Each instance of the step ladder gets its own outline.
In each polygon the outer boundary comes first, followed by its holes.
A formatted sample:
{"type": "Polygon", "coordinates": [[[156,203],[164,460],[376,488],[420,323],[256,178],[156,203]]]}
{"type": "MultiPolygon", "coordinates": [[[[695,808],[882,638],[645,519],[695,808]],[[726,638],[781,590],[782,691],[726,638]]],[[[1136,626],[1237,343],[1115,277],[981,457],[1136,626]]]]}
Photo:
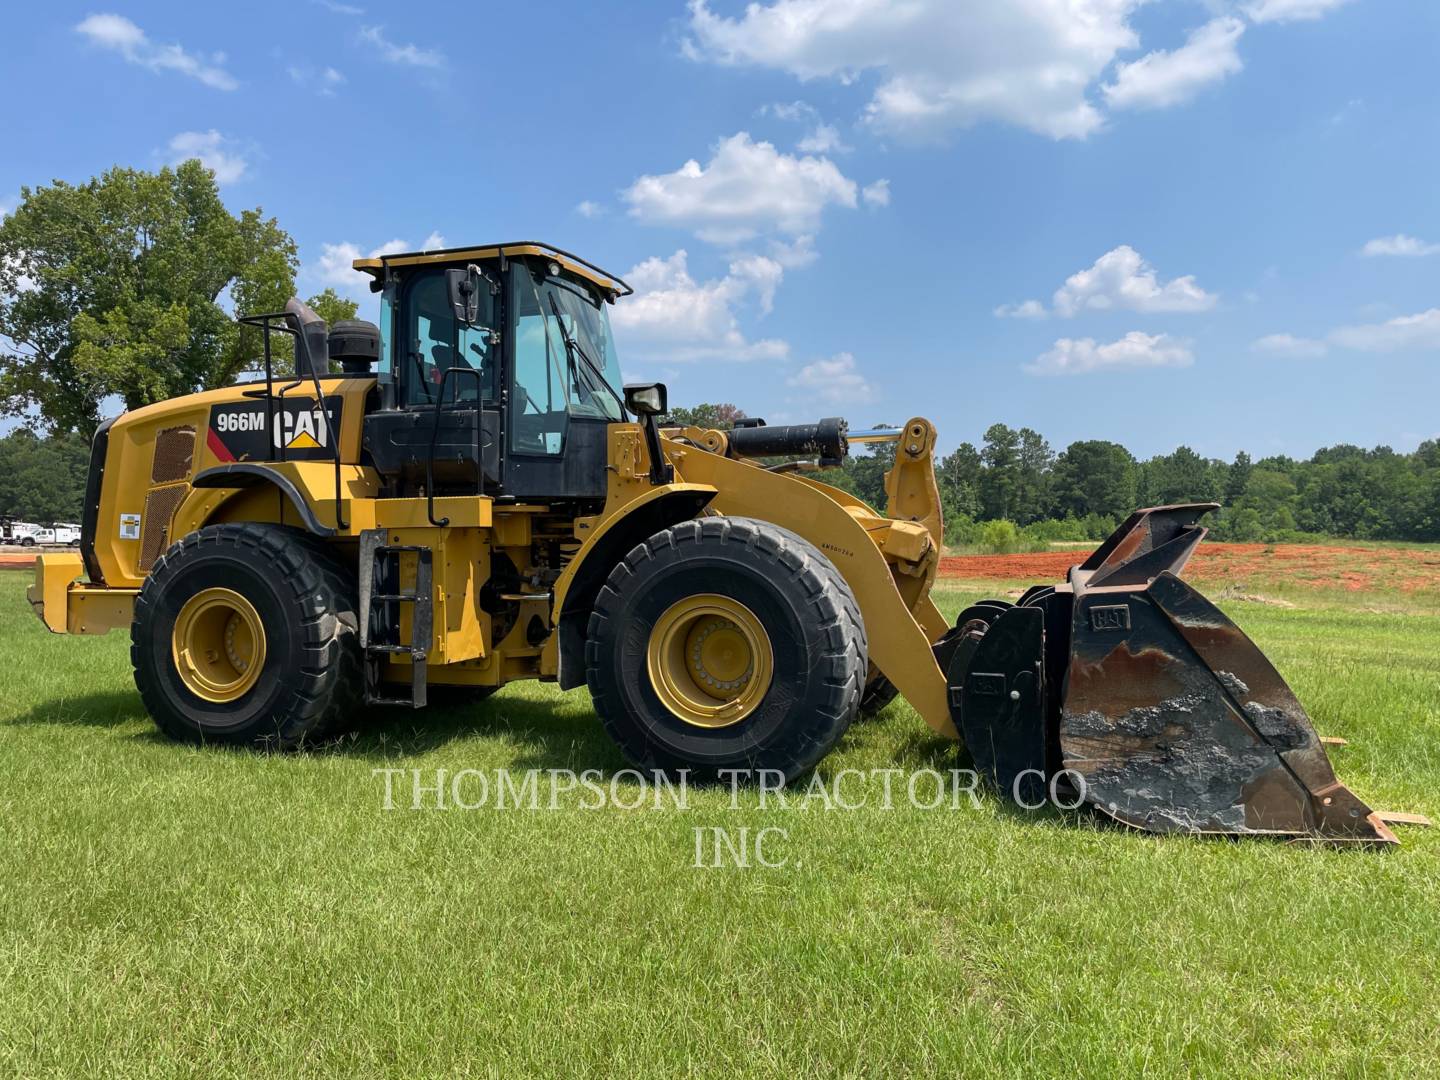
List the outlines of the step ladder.
{"type": "Polygon", "coordinates": [[[433,615],[432,586],[432,549],[427,546],[386,544],[387,530],[379,529],[362,531],[359,564],[359,585],[360,641],[366,660],[365,703],[420,708],[427,704],[427,659],[432,635],[433,615]],[[389,696],[382,692],[382,676],[389,658],[397,655],[411,658],[410,697],[389,696]],[[406,553],[413,553],[416,561],[413,592],[402,589],[401,562],[406,553]],[[405,604],[412,604],[409,641],[401,641],[401,610],[405,604]]]}

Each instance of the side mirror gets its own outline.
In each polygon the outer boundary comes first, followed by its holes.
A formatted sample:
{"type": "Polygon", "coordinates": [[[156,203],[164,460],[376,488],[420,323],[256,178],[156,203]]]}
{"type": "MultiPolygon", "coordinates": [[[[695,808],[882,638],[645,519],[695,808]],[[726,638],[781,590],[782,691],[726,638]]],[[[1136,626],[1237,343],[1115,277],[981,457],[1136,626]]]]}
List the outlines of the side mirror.
{"type": "Polygon", "coordinates": [[[478,323],[481,288],[484,281],[483,271],[473,264],[463,269],[455,268],[446,270],[446,278],[448,298],[455,318],[461,325],[472,326],[478,323]]]}
{"type": "Polygon", "coordinates": [[[668,399],[666,386],[662,383],[650,383],[646,384],[628,384],[623,387],[626,408],[632,413],[640,417],[650,417],[662,415],[667,411],[668,399]]]}

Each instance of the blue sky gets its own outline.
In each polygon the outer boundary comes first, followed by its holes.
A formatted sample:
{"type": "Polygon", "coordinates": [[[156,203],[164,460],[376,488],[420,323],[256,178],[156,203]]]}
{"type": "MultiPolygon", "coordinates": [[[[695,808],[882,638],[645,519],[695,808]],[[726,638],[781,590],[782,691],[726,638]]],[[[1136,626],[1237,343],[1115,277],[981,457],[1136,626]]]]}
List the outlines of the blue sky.
{"type": "Polygon", "coordinates": [[[13,204],[21,186],[86,178],[115,163],[149,167],[196,154],[213,166],[231,207],[264,206],[298,239],[306,294],[331,284],[375,306],[347,259],[381,250],[538,238],[581,252],[641,289],[612,311],[627,377],[667,380],[673,401],[729,400],[774,422],[846,414],[853,426],[930,415],[947,449],[998,421],[1038,428],[1058,449],[1076,438],[1115,438],[1144,456],[1185,443],[1208,455],[1295,453],[1341,441],[1406,449],[1440,432],[1440,78],[1440,5],[1427,0],[909,0],[789,0],[517,5],[414,3],[164,4],[122,0],[116,6],[11,4],[0,17],[12,100],[0,119],[0,210],[13,204]]]}

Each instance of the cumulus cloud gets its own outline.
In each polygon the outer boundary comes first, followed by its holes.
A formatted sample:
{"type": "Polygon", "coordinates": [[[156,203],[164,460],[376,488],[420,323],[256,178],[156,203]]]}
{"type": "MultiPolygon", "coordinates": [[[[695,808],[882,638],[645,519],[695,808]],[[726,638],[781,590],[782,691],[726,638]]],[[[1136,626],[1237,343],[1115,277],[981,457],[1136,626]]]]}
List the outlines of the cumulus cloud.
{"type": "Polygon", "coordinates": [[[1049,316],[1043,303],[1035,299],[1029,299],[1017,304],[1003,304],[992,310],[995,316],[1001,318],[1014,318],[1034,320],[1042,320],[1049,316]]]}
{"type": "Polygon", "coordinates": [[[575,208],[576,212],[582,216],[588,218],[594,218],[600,216],[603,212],[603,208],[600,204],[590,200],[582,200],[575,208]]]}
{"type": "Polygon", "coordinates": [[[1351,0],[1254,0],[1243,5],[1244,13],[1255,23],[1314,20],[1345,4],[1351,0]]]}
{"type": "MultiPolygon", "coordinates": [[[[306,269],[308,276],[322,286],[329,286],[359,297],[369,297],[369,284],[372,279],[369,275],[353,269],[352,262],[367,257],[371,258],[417,250],[407,241],[397,237],[371,249],[367,256],[357,243],[346,241],[335,243],[322,243],[320,258],[306,269]]],[[[445,247],[445,238],[437,231],[432,231],[419,250],[431,250],[445,247]]]]}
{"type": "Polygon", "coordinates": [[[668,258],[650,257],[623,275],[637,292],[617,304],[610,315],[623,353],[630,358],[648,361],[748,360],[784,358],[788,355],[788,343],[776,339],[750,340],[741,332],[736,308],[750,297],[764,308],[784,272],[778,263],[754,255],[732,262],[725,277],[700,282],[689,273],[687,252],[681,248],[668,258]]]}
{"type": "Polygon", "coordinates": [[[787,385],[804,390],[808,399],[817,399],[828,404],[838,404],[864,401],[874,398],[875,390],[859,371],[854,355],[842,351],[831,358],[817,360],[804,366],[787,380],[787,385]]]}
{"type": "Polygon", "coordinates": [[[248,168],[248,162],[235,140],[226,137],[214,129],[203,132],[189,131],[179,133],[169,140],[167,152],[167,164],[176,165],[190,159],[199,159],[202,165],[214,172],[216,183],[222,185],[231,184],[243,178],[248,168]]]}
{"type": "Polygon", "coordinates": [[[880,80],[865,112],[866,122],[880,132],[927,137],[987,120],[1011,123],[1054,138],[1083,137],[1101,127],[1102,115],[1087,97],[1087,90],[1121,51],[1139,43],[1127,19],[1144,0],[1008,0],[1004,3],[961,3],[954,0],[784,0],[750,4],[735,18],[718,15],[705,0],[690,0],[690,35],[684,49],[690,57],[728,65],[755,65],[785,71],[801,79],[830,78],[849,82],[868,72],[880,80]]]}
{"type": "Polygon", "coordinates": [[[444,68],[446,62],[444,55],[437,50],[422,48],[412,43],[398,43],[388,39],[382,26],[365,26],[360,29],[360,38],[375,48],[383,60],[392,64],[430,69],[444,68]]]}
{"type": "Polygon", "coordinates": [[[1139,331],[1131,331],[1115,342],[1100,345],[1093,339],[1058,339],[1052,348],[1023,368],[1027,373],[1037,375],[1075,375],[1112,370],[1191,366],[1194,358],[1188,343],[1163,334],[1149,335],[1139,331]]]}
{"type": "Polygon", "coordinates": [[[1311,358],[1326,355],[1332,347],[1368,353],[1440,350],[1440,308],[1433,308],[1417,314],[1400,316],[1381,322],[1343,326],[1333,330],[1322,339],[1305,338],[1285,333],[1270,334],[1252,343],[1251,350],[1281,356],[1311,358]]]}
{"type": "Polygon", "coordinates": [[[91,14],[75,26],[75,30],[94,45],[118,53],[127,61],[155,72],[173,71],[194,79],[212,88],[229,91],[237,89],[239,82],[224,68],[225,56],[219,52],[206,56],[189,52],[179,44],[160,44],[151,40],[137,24],[118,14],[91,14]]]}
{"type": "Polygon", "coordinates": [[[1340,347],[1367,352],[1390,352],[1406,350],[1440,350],[1440,308],[1433,308],[1421,313],[1397,317],[1381,323],[1355,325],[1338,328],[1329,334],[1329,342],[1340,347]]]}
{"type": "Polygon", "coordinates": [[[289,65],[287,71],[291,80],[299,86],[309,89],[313,89],[322,96],[333,97],[339,89],[347,80],[343,73],[333,67],[328,66],[318,69],[303,65],[289,65]]]}
{"type": "Polygon", "coordinates": [[[1054,295],[1053,302],[1056,315],[1068,317],[1085,310],[1128,310],[1143,313],[1205,312],[1215,305],[1217,297],[1197,285],[1191,274],[1161,284],[1155,270],[1131,246],[1122,245],[1099,257],[1091,267],[1071,275],[1054,295]]]}
{"type": "Polygon", "coordinates": [[[1104,85],[1103,90],[1107,104],[1116,109],[1148,109],[1172,107],[1190,101],[1205,87],[1241,70],[1242,64],[1237,51],[1237,44],[1246,26],[1239,18],[1224,16],[1215,19],[1193,31],[1184,45],[1172,51],[1156,50],[1135,61],[1117,65],[1114,82],[1104,85]]]}
{"type": "Polygon", "coordinates": [[[633,216],[644,223],[676,226],[693,230],[701,239],[718,244],[738,244],[772,231],[793,236],[815,233],[826,206],[857,207],[857,186],[827,158],[811,156],[797,157],[779,152],[770,142],[754,142],[746,131],[718,141],[707,164],[691,159],[672,173],[640,176],[623,194],[633,216]]]}
{"type": "Polygon", "coordinates": [[[1262,337],[1253,342],[1251,346],[1252,351],[1278,356],[1298,358],[1312,358],[1325,355],[1329,349],[1324,341],[1293,335],[1289,333],[1274,333],[1262,337]]]}
{"type": "Polygon", "coordinates": [[[1404,257],[1419,257],[1440,254],[1440,243],[1429,243],[1405,234],[1396,235],[1372,239],[1365,244],[1360,253],[1367,257],[1395,256],[1404,257]]]}
{"type": "Polygon", "coordinates": [[[861,192],[861,196],[864,203],[869,206],[876,207],[889,206],[891,199],[888,179],[880,179],[864,187],[861,192]]]}

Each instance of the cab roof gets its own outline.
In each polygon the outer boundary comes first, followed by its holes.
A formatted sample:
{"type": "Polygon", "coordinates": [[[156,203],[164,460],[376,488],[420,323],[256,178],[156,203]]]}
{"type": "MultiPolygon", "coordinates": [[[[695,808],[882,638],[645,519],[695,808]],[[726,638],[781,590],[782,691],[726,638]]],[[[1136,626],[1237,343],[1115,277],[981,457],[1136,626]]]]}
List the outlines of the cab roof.
{"type": "Polygon", "coordinates": [[[614,297],[631,295],[634,290],[622,279],[567,251],[542,242],[524,241],[484,246],[449,248],[419,252],[395,253],[354,260],[352,268],[372,275],[378,280],[383,277],[386,268],[507,257],[538,256],[550,259],[569,271],[591,282],[614,297]]]}

